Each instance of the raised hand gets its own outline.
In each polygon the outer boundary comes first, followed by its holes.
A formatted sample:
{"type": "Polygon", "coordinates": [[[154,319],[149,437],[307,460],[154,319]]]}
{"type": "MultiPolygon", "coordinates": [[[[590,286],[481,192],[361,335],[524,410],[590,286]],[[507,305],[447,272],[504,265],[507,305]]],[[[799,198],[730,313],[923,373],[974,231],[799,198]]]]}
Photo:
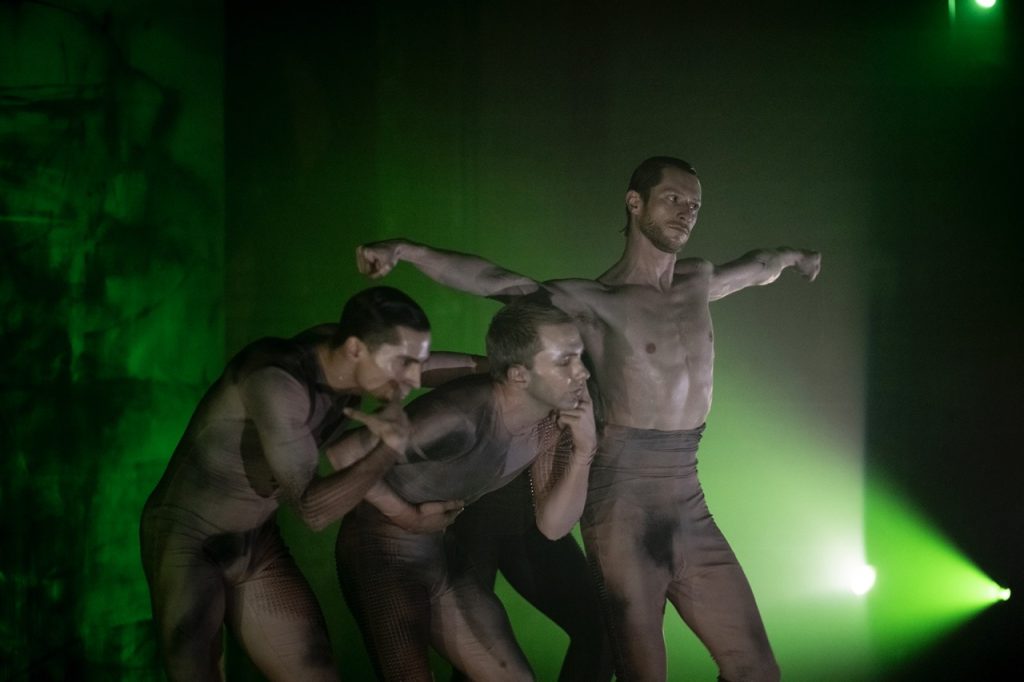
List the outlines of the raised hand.
{"type": "Polygon", "coordinates": [[[574,408],[557,410],[557,422],[560,428],[569,428],[573,439],[573,457],[585,457],[589,462],[593,457],[597,448],[597,440],[592,401],[585,384],[580,399],[574,408]]]}
{"type": "Polygon", "coordinates": [[[358,246],[356,250],[357,267],[360,273],[375,279],[383,277],[394,268],[398,261],[398,249],[400,244],[399,240],[388,240],[358,246]]]}
{"type": "Polygon", "coordinates": [[[809,281],[814,281],[820,271],[821,263],[821,253],[815,251],[803,250],[800,257],[795,265],[797,272],[809,281]]]}
{"type": "Polygon", "coordinates": [[[343,411],[347,416],[362,423],[387,446],[399,454],[400,458],[404,459],[406,450],[408,446],[411,428],[408,418],[399,400],[393,400],[374,413],[366,413],[353,408],[347,408],[343,411]]]}

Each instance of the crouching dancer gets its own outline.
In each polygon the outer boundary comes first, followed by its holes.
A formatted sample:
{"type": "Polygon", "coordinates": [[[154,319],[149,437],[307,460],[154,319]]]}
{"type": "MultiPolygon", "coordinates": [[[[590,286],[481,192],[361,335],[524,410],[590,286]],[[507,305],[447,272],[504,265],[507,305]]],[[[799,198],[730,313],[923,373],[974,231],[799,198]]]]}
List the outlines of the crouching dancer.
{"type": "MultiPolygon", "coordinates": [[[[583,343],[570,318],[555,307],[521,300],[497,312],[487,333],[487,348],[491,374],[459,378],[413,401],[407,408],[410,425],[409,443],[401,459],[359,507],[343,523],[337,544],[338,574],[345,597],[355,615],[380,679],[406,682],[431,681],[428,652],[430,645],[470,678],[495,682],[533,679],[531,668],[515,641],[507,615],[492,589],[481,582],[466,554],[445,532],[410,534],[389,519],[409,503],[460,499],[469,502],[502,486],[528,468],[531,477],[537,528],[550,539],[567,535],[582,514],[590,465],[596,446],[592,407],[585,384],[589,375],[581,360],[583,343]],[[562,430],[572,434],[568,451],[555,451],[562,430]]],[[[349,463],[345,443],[359,443],[358,432],[328,453],[337,467],[349,463]]]]}
{"type": "Polygon", "coordinates": [[[229,627],[258,668],[271,680],[337,680],[321,609],[280,536],[274,515],[281,501],[291,504],[310,527],[318,530],[347,513],[394,463],[406,445],[408,424],[399,400],[419,384],[430,343],[429,323],[422,309],[404,293],[389,287],[375,287],[353,296],[345,305],[338,325],[322,325],[290,339],[265,338],[251,344],[238,353],[202,398],[164,474],[144,507],[140,532],[143,568],[148,582],[161,652],[170,680],[191,682],[222,679],[221,659],[223,628],[229,627]],[[349,416],[361,419],[379,438],[364,440],[365,448],[353,454],[351,465],[325,478],[317,475],[319,448],[340,434],[349,416]],[[375,415],[366,415],[354,409],[365,393],[389,403],[375,415]]]}

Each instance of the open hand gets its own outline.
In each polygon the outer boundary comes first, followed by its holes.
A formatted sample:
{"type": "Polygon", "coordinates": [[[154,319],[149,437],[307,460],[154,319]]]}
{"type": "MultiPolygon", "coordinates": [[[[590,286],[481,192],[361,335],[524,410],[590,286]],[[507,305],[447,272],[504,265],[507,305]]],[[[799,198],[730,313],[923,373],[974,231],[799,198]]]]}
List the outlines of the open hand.
{"type": "Polygon", "coordinates": [[[385,404],[381,409],[371,414],[352,408],[347,408],[343,411],[348,417],[361,422],[386,445],[399,454],[400,458],[404,459],[411,431],[411,425],[400,401],[395,400],[385,404]]]}

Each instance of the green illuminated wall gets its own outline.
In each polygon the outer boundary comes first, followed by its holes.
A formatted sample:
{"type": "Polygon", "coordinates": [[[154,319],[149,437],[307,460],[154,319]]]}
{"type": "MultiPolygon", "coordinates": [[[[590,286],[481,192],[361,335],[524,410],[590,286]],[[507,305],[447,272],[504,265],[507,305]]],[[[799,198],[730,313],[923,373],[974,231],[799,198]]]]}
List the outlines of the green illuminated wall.
{"type": "Polygon", "coordinates": [[[204,2],[174,13],[153,4],[4,2],[0,6],[0,240],[4,259],[0,300],[4,343],[0,501],[3,511],[0,563],[0,679],[159,679],[149,623],[149,602],[138,559],[137,527],[142,503],[158,478],[196,400],[219,368],[223,354],[223,140],[221,12],[204,2]]]}

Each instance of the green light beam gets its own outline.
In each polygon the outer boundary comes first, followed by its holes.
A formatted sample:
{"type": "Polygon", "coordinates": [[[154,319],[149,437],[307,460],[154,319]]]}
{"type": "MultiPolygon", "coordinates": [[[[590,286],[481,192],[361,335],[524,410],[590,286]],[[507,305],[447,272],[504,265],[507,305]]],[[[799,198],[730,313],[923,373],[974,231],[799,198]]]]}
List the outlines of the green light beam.
{"type": "Polygon", "coordinates": [[[877,568],[877,582],[868,596],[870,630],[876,651],[881,658],[891,660],[908,656],[961,624],[998,600],[1004,589],[992,581],[945,537],[905,503],[891,490],[877,483],[870,483],[867,492],[866,514],[867,548],[870,563],[877,568]]]}

